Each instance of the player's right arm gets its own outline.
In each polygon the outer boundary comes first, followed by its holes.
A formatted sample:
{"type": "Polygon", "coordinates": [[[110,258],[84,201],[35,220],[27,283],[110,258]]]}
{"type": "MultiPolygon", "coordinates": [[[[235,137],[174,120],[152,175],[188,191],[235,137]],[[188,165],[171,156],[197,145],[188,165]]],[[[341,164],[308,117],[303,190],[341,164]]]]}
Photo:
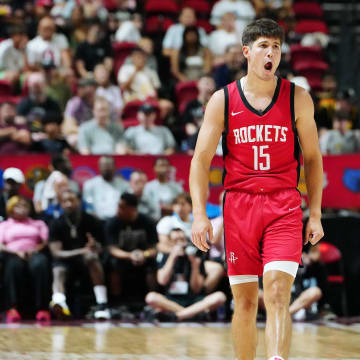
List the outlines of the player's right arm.
{"type": "Polygon", "coordinates": [[[193,208],[193,214],[194,220],[192,228],[192,241],[201,251],[207,251],[209,248],[206,238],[208,233],[210,242],[213,239],[212,226],[206,214],[206,205],[209,177],[210,166],[222,133],[224,130],[224,114],[225,98],[223,90],[219,90],[213,94],[207,105],[202,126],[199,133],[195,150],[191,163],[189,182],[193,208]]]}

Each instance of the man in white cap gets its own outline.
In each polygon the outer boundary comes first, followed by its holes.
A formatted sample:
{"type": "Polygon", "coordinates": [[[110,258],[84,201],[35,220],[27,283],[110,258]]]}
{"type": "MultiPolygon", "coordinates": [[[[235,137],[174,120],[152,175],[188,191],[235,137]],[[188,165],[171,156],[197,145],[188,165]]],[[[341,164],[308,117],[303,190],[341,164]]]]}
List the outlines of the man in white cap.
{"type": "Polygon", "coordinates": [[[0,222],[7,218],[6,205],[7,200],[11,197],[19,194],[19,191],[22,185],[25,181],[25,177],[20,169],[13,167],[11,167],[6,169],[3,173],[3,177],[4,185],[2,190],[0,190],[0,222]]]}

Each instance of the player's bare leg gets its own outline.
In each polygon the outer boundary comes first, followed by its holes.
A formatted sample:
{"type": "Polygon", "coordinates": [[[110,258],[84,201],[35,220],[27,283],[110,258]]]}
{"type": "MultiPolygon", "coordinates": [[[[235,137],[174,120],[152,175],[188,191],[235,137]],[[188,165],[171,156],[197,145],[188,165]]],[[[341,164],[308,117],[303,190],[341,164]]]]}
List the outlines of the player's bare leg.
{"type": "Polygon", "coordinates": [[[280,356],[284,359],[288,358],[291,339],[292,322],[289,310],[291,287],[294,281],[294,277],[282,271],[270,270],[265,273],[263,278],[264,290],[264,300],[266,308],[267,317],[265,335],[265,337],[267,360],[273,356],[280,356]]]}
{"type": "Polygon", "coordinates": [[[241,284],[233,285],[231,286],[234,299],[234,313],[232,323],[232,335],[236,360],[254,360],[256,353],[256,349],[258,337],[257,338],[256,320],[258,304],[258,282],[250,282],[241,284]]]}

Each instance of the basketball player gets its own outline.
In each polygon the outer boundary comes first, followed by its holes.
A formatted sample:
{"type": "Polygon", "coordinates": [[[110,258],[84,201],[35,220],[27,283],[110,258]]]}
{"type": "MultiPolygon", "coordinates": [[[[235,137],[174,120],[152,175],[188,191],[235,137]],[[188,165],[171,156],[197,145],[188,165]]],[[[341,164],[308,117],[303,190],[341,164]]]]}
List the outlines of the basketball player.
{"type": "Polygon", "coordinates": [[[258,288],[258,276],[263,275],[264,297],[267,314],[265,337],[267,359],[278,360],[288,359],[291,336],[291,319],[289,313],[290,290],[301,260],[302,246],[302,224],[301,199],[297,188],[299,173],[299,140],[303,156],[309,200],[310,215],[304,242],[317,243],[323,236],[321,221],[322,171],[322,160],[319,149],[312,98],[304,89],[276,76],[275,72],[280,62],[283,31],[273,20],[261,19],[247,25],[242,38],[244,55],[248,62],[248,72],[246,76],[228,85],[214,94],[208,103],[191,165],[190,176],[190,187],[193,204],[194,223],[192,229],[192,241],[200,250],[207,251],[212,240],[212,228],[205,211],[210,165],[221,135],[223,133],[224,173],[224,185],[226,192],[224,202],[224,227],[228,274],[235,305],[232,326],[233,342],[237,360],[254,360],[257,341],[256,323],[258,288]]]}

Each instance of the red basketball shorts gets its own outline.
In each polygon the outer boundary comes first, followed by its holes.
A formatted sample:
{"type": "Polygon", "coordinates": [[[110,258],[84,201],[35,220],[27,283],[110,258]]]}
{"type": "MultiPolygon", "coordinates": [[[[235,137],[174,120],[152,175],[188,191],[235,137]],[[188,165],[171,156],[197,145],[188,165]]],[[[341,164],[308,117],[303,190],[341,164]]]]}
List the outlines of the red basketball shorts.
{"type": "Polygon", "coordinates": [[[240,275],[262,275],[264,265],[273,261],[293,261],[301,264],[302,244],[302,222],[301,199],[299,192],[295,189],[287,189],[270,193],[252,193],[233,191],[226,192],[224,203],[224,228],[226,253],[229,276],[240,275]]]}

